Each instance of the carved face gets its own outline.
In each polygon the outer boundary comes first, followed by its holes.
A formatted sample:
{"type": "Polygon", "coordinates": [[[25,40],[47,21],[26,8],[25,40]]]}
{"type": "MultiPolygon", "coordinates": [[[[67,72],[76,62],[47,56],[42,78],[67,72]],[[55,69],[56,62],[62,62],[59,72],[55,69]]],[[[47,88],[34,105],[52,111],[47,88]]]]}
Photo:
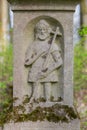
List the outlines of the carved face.
{"type": "Polygon", "coordinates": [[[49,25],[45,20],[41,20],[36,26],[36,36],[39,40],[43,40],[47,39],[50,35],[50,31],[48,30],[50,30],[49,25]]]}
{"type": "Polygon", "coordinates": [[[48,28],[47,30],[46,26],[40,26],[37,31],[38,38],[41,40],[44,40],[48,38],[50,34],[49,33],[48,28]]]}

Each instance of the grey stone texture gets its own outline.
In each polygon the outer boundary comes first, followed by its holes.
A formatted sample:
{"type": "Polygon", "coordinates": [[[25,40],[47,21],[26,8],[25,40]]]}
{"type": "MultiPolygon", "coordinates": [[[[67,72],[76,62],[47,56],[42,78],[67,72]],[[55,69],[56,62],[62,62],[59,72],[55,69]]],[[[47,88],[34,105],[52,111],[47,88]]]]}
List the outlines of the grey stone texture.
{"type": "Polygon", "coordinates": [[[23,95],[27,95],[29,92],[29,86],[26,81],[28,73],[27,70],[24,65],[25,54],[26,50],[31,42],[32,42],[33,36],[32,31],[32,27],[34,27],[34,23],[38,22],[36,21],[42,18],[50,20],[51,18],[52,22],[53,22],[58,19],[58,20],[61,24],[64,30],[64,44],[63,41],[61,46],[63,51],[64,48],[63,60],[63,74],[61,84],[62,82],[61,89],[62,93],[65,104],[73,104],[73,82],[72,78],[73,72],[73,46],[72,42],[73,38],[72,39],[73,23],[73,12],[70,12],[70,15],[68,12],[64,12],[64,14],[61,12],[52,12],[50,13],[49,11],[47,12],[44,11],[44,12],[39,11],[38,14],[35,10],[35,12],[14,12],[14,51],[14,88],[14,97],[18,96],[16,97],[22,98],[23,95]],[[31,21],[33,22],[30,22],[31,21]]]}
{"type": "Polygon", "coordinates": [[[1,130],[3,130],[1,126],[0,129],[1,130]]]}
{"type": "Polygon", "coordinates": [[[58,89],[57,89],[59,85],[59,80],[58,73],[59,69],[62,65],[63,64],[61,55],[61,51],[56,43],[55,43],[57,36],[62,36],[62,35],[59,31],[59,27],[56,27],[56,31],[53,31],[50,26],[47,22],[46,20],[42,19],[35,25],[34,29],[34,33],[35,37],[33,42],[30,44],[29,45],[25,54],[25,67],[30,67],[29,70],[28,74],[28,78],[27,82],[30,83],[31,83],[32,91],[31,96],[32,94],[31,98],[37,99],[39,98],[43,98],[47,101],[52,101],[51,99],[53,96],[54,100],[54,101],[58,101],[59,96],[58,98],[56,95],[58,95],[58,89]],[[53,36],[51,36],[51,33],[53,33],[53,36]],[[53,93],[54,91],[54,95],[53,93]]]}
{"type": "Polygon", "coordinates": [[[79,130],[80,129],[80,125],[78,120],[74,120],[69,123],[60,123],[62,122],[58,123],[46,122],[47,121],[43,122],[39,122],[41,121],[35,122],[30,122],[16,123],[11,123],[7,124],[4,126],[4,130],[79,130]]]}
{"type": "Polygon", "coordinates": [[[51,23],[51,25],[59,25],[63,34],[63,36],[61,40],[61,47],[63,54],[62,53],[63,61],[63,68],[61,74],[62,75],[60,81],[60,92],[63,99],[64,104],[74,105],[73,104],[73,15],[76,5],[78,2],[77,0],[75,1],[68,0],[67,2],[68,3],[64,5],[63,0],[62,2],[60,1],[56,3],[56,5],[54,1],[50,0],[49,2],[50,4],[47,11],[46,9],[47,5],[47,3],[45,7],[45,1],[41,3],[41,1],[35,2],[35,0],[33,4],[31,1],[30,4],[25,4],[27,3],[26,1],[24,5],[20,4],[16,4],[12,7],[14,14],[14,30],[13,34],[14,44],[14,87],[13,94],[14,92],[14,97],[19,97],[21,101],[24,95],[30,94],[29,93],[31,90],[31,85],[29,88],[29,84],[26,81],[28,73],[28,72],[24,65],[25,53],[30,43],[32,43],[32,42],[34,38],[33,30],[35,25],[40,19],[44,19],[51,23]],[[28,8],[27,9],[24,7],[28,6],[28,8]],[[32,3],[32,7],[31,9],[31,4],[32,3]],[[36,7],[38,8],[34,8],[34,6],[36,7]],[[54,5],[55,4],[55,6],[51,6],[54,5]],[[21,9],[20,7],[21,5],[21,9]],[[43,5],[43,9],[42,7],[43,5]]]}
{"type": "MultiPolygon", "coordinates": [[[[61,55],[63,62],[62,66],[58,72],[60,72],[59,75],[59,82],[57,86],[58,88],[58,97],[62,98],[61,104],[64,104],[69,106],[73,106],[73,16],[75,9],[76,5],[81,1],[79,0],[30,0],[9,0],[7,1],[11,3],[11,7],[13,11],[14,15],[14,29],[13,33],[14,51],[14,71],[13,92],[13,96],[19,98],[18,103],[21,103],[25,94],[31,96],[32,91],[32,87],[30,82],[26,82],[28,81],[28,77],[29,69],[24,65],[25,63],[25,54],[28,47],[28,46],[32,44],[34,40],[34,28],[37,23],[41,20],[43,19],[48,22],[51,27],[51,28],[55,28],[58,26],[62,35],[63,36],[58,39],[56,39],[56,41],[61,50],[61,55]]],[[[46,130],[44,129],[61,130],[80,130],[80,127],[79,120],[73,119],[75,120],[71,120],[71,122],[67,123],[63,123],[61,122],[57,123],[49,122],[43,121],[45,122],[33,122],[15,123],[8,124],[4,126],[4,130],[37,130],[41,129],[46,130]]],[[[55,91],[53,88],[54,93],[55,95],[55,91]]],[[[56,102],[52,103],[55,104],[55,103],[56,102]]]]}
{"type": "Polygon", "coordinates": [[[65,0],[47,0],[42,1],[38,0],[27,1],[21,0],[23,1],[17,0],[8,0],[12,5],[12,9],[14,13],[14,34],[13,32],[14,38],[13,37],[14,41],[14,87],[13,94],[14,92],[14,97],[18,97],[21,100],[23,96],[29,94],[30,90],[31,92],[31,87],[29,87],[29,85],[26,81],[28,73],[27,70],[24,65],[25,54],[26,50],[31,42],[33,41],[34,33],[33,35],[33,30],[36,23],[41,19],[45,19],[52,24],[57,24],[60,26],[63,33],[62,41],[61,46],[63,54],[62,53],[63,60],[62,79],[59,80],[61,80],[60,87],[60,92],[63,99],[64,104],[74,105],[73,104],[73,32],[73,15],[76,6],[79,1],[80,0],[72,0],[74,1],[69,0],[63,1],[65,0]]]}
{"type": "Polygon", "coordinates": [[[63,10],[61,11],[66,10],[74,10],[76,5],[82,0],[72,0],[74,1],[70,0],[42,0],[44,1],[38,0],[31,0],[33,1],[27,0],[6,0],[12,5],[12,9],[15,10],[63,10]]]}

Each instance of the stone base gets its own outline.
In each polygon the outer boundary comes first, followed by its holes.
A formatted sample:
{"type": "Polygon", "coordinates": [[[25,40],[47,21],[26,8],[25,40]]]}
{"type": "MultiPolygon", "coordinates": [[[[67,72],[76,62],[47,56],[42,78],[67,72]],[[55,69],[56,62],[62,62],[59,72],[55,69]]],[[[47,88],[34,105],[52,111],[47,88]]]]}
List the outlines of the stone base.
{"type": "Polygon", "coordinates": [[[74,119],[76,120],[73,120],[69,123],[56,123],[44,121],[45,122],[39,122],[41,121],[35,122],[30,122],[32,121],[28,122],[16,123],[11,123],[4,125],[4,126],[3,130],[80,130],[80,121],[78,119],[74,119]]]}

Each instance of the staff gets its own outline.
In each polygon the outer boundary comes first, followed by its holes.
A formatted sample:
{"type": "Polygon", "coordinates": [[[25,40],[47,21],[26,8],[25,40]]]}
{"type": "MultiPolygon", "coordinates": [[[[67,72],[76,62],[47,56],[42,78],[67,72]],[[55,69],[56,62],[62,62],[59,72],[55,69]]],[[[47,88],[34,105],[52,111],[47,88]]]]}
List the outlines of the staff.
{"type": "Polygon", "coordinates": [[[43,70],[41,71],[46,71],[48,67],[48,63],[50,54],[54,43],[57,35],[59,36],[63,36],[62,35],[59,31],[59,27],[57,27],[55,32],[51,32],[54,33],[54,36],[50,47],[48,51],[48,53],[46,57],[46,59],[43,65],[43,70]]]}

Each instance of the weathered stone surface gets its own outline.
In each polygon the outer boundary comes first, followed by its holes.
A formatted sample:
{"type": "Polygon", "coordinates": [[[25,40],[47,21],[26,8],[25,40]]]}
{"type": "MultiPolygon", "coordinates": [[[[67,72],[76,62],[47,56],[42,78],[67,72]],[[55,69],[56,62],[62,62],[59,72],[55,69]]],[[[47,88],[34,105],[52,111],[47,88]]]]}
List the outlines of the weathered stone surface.
{"type": "Polygon", "coordinates": [[[53,31],[52,29],[46,20],[42,19],[39,21],[38,21],[34,28],[34,37],[35,37],[33,42],[31,43],[27,49],[25,56],[25,67],[29,68],[27,82],[30,83],[31,83],[32,90],[31,97],[32,98],[36,100],[36,99],[41,98],[45,99],[45,101],[52,101],[51,99],[53,98],[54,99],[52,100],[57,102],[59,98],[59,97],[56,96],[58,92],[57,93],[57,89],[59,85],[59,78],[58,73],[59,69],[62,65],[63,63],[61,55],[61,50],[55,42],[57,38],[57,34],[59,37],[63,35],[62,34],[61,32],[60,34],[59,27],[56,27],[56,31],[53,31]],[[53,33],[53,36],[51,36],[51,33],[53,33]],[[54,93],[56,94],[53,94],[54,93]]]}
{"type": "Polygon", "coordinates": [[[21,100],[23,96],[29,94],[29,93],[31,90],[31,85],[29,88],[29,84],[25,81],[27,81],[27,77],[28,73],[27,68],[25,68],[24,63],[25,57],[25,53],[30,43],[32,43],[32,42],[34,38],[33,30],[35,25],[40,19],[44,19],[48,21],[52,26],[56,25],[60,26],[60,30],[61,30],[63,34],[60,45],[62,50],[63,64],[63,68],[61,74],[62,78],[60,80],[59,78],[60,84],[60,92],[63,98],[63,102],[66,104],[73,105],[73,43],[73,36],[72,38],[73,32],[73,12],[70,12],[70,13],[67,11],[63,13],[62,11],[56,12],[51,12],[51,13],[48,11],[41,12],[41,11],[37,13],[36,11],[34,12],[20,12],[20,11],[14,13],[14,89],[13,94],[14,92],[14,97],[19,97],[21,100]]]}
{"type": "Polygon", "coordinates": [[[69,11],[67,10],[74,11],[75,10],[75,6],[81,1],[79,0],[72,0],[74,1],[70,0],[42,0],[44,1],[38,0],[31,0],[33,1],[27,0],[7,0],[11,3],[12,7],[12,10],[48,10],[46,11],[51,10],[58,10],[56,11],[60,10],[64,11],[65,10],[69,11]]]}
{"type": "Polygon", "coordinates": [[[0,129],[1,130],[3,130],[1,126],[0,129]]]}
{"type": "MultiPolygon", "coordinates": [[[[80,0],[48,0],[31,0],[33,1],[25,0],[8,0],[11,4],[12,9],[14,13],[14,30],[13,34],[14,48],[14,72],[13,91],[13,95],[14,97],[18,97],[18,103],[22,102],[23,100],[24,95],[29,95],[30,98],[34,97],[36,99],[39,95],[39,93],[42,99],[43,97],[43,92],[45,92],[46,102],[42,103],[42,101],[41,100],[38,104],[39,109],[43,114],[43,108],[48,109],[46,105],[52,104],[54,106],[56,103],[62,105],[66,105],[74,107],[73,106],[73,15],[75,8],[77,4],[80,0]],[[38,23],[42,22],[40,21],[44,21],[42,25],[47,22],[48,27],[50,24],[51,29],[55,31],[58,26],[61,34],[61,37],[56,37],[53,43],[54,46],[56,42],[57,48],[53,51],[57,50],[57,52],[56,57],[61,59],[59,61],[57,58],[58,63],[60,63],[60,67],[58,69],[58,65],[57,62],[55,62],[57,66],[56,70],[59,80],[56,80],[57,84],[53,85],[51,89],[48,89],[52,86],[51,85],[47,84],[52,82],[56,79],[54,75],[48,80],[47,78],[38,84],[38,83],[35,78],[38,78],[38,73],[36,77],[33,76],[41,69],[41,65],[43,61],[41,56],[40,54],[39,58],[41,57],[40,61],[36,64],[35,62],[39,60],[37,56],[34,61],[33,59],[34,55],[29,56],[31,55],[29,54],[35,52],[34,49],[38,51],[34,54],[38,53],[45,48],[49,52],[48,50],[50,50],[47,44],[48,42],[47,43],[48,35],[50,40],[52,36],[53,35],[48,33],[48,30],[46,26],[45,31],[45,32],[43,36],[42,33],[44,29],[41,28],[37,29],[38,34],[37,36],[34,32],[35,29],[38,23]],[[36,46],[32,45],[35,41],[35,36],[39,39],[36,46]],[[57,101],[53,101],[53,95],[58,98],[63,100],[57,101]],[[52,100],[48,100],[48,96],[52,93],[52,100]],[[37,86],[34,86],[33,86],[32,82],[37,83],[37,86]],[[32,72],[31,81],[30,79],[30,75],[32,72]],[[44,86],[44,91],[42,85],[44,85],[44,84],[47,86],[44,86]],[[37,65],[40,67],[34,66],[33,68],[33,65],[37,65]],[[41,105],[42,108],[40,108],[40,103],[41,105]],[[38,87],[40,84],[42,86],[38,87]],[[40,44],[42,45],[37,45],[40,44]],[[45,46],[43,45],[46,44],[45,46]],[[32,94],[35,93],[34,95],[32,94]]],[[[65,123],[61,121],[55,123],[51,120],[53,122],[43,121],[34,122],[14,123],[10,123],[4,126],[4,130],[34,130],[41,129],[46,130],[44,129],[61,130],[79,130],[80,125],[76,115],[73,121],[71,117],[70,118],[70,122],[65,123]]],[[[30,102],[30,104],[34,107],[36,107],[34,102],[30,102]]],[[[53,64],[53,57],[51,57],[51,61],[53,64]]],[[[65,112],[65,116],[69,116],[65,112]]],[[[62,110],[61,109],[62,113],[66,110],[62,110]]],[[[49,106],[50,108],[53,106],[49,106]]],[[[56,110],[58,112],[59,112],[59,108],[58,111],[56,110]]],[[[52,114],[54,115],[55,112],[52,114]]],[[[51,67],[48,68],[51,69],[51,67]]]]}
{"type": "Polygon", "coordinates": [[[80,125],[79,120],[75,119],[77,120],[74,120],[69,123],[60,123],[62,122],[58,123],[46,122],[47,121],[43,122],[39,122],[41,121],[35,122],[29,122],[17,123],[13,123],[7,124],[5,125],[3,130],[79,130],[80,129],[80,125]]]}

